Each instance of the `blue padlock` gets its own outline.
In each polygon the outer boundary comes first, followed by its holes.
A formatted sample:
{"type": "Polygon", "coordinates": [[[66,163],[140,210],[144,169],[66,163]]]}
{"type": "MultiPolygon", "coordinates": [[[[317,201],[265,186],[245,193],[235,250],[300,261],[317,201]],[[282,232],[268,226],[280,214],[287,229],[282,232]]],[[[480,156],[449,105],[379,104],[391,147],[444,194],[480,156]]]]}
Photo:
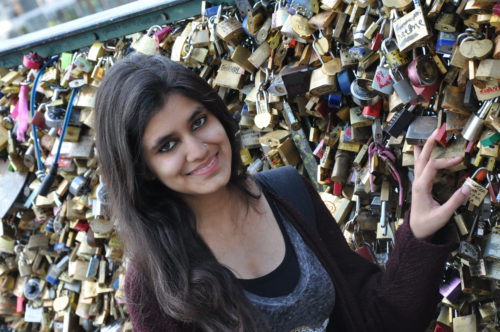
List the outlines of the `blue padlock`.
{"type": "Polygon", "coordinates": [[[452,53],[453,45],[456,43],[458,35],[459,34],[455,33],[439,32],[438,36],[438,40],[436,44],[436,53],[451,55],[452,53]]]}
{"type": "Polygon", "coordinates": [[[360,60],[366,57],[371,51],[372,50],[368,47],[364,45],[360,45],[362,46],[354,46],[350,48],[349,49],[349,54],[354,58],[358,60],[360,60]]]}
{"type": "Polygon", "coordinates": [[[217,6],[214,6],[206,9],[205,11],[205,15],[206,17],[210,17],[216,15],[217,15],[219,8],[223,6],[221,5],[217,6]]]}
{"type": "Polygon", "coordinates": [[[339,92],[336,92],[328,94],[328,107],[331,108],[341,108],[342,106],[342,94],[339,92]]]}
{"type": "Polygon", "coordinates": [[[351,95],[350,87],[352,82],[355,78],[354,74],[353,74],[352,70],[346,69],[344,69],[344,70],[337,74],[337,77],[338,85],[340,89],[344,95],[351,95]]]}

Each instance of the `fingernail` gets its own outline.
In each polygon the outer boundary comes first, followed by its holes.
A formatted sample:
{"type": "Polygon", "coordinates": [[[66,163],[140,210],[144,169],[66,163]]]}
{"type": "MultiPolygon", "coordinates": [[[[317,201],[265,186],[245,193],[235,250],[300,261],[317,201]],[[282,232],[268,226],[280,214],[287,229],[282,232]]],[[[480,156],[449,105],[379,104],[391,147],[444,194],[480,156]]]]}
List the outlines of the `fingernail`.
{"type": "Polygon", "coordinates": [[[468,185],[464,184],[463,186],[462,184],[461,190],[460,188],[461,193],[468,197],[471,193],[471,189],[468,185]]]}
{"type": "Polygon", "coordinates": [[[451,161],[455,162],[458,161],[462,160],[464,158],[460,156],[456,156],[452,158],[451,157],[451,161]]]}

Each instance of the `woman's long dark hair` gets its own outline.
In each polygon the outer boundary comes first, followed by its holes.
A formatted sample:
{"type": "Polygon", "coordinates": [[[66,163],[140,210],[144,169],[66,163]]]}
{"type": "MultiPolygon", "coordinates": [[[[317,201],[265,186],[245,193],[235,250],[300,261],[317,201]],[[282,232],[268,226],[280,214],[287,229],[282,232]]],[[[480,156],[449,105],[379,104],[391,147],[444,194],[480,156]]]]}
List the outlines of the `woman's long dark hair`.
{"type": "Polygon", "coordinates": [[[257,331],[256,321],[256,310],[249,302],[231,272],[216,261],[215,257],[206,244],[196,232],[194,213],[178,195],[152,176],[145,162],[141,146],[142,137],[149,119],[164,106],[170,93],[180,93],[203,104],[223,125],[231,143],[232,155],[231,175],[228,186],[240,195],[248,207],[260,196],[252,194],[246,184],[246,173],[241,171],[240,146],[235,137],[238,128],[223,102],[211,87],[193,72],[161,56],[149,56],[133,54],[116,63],[106,75],[96,95],[96,142],[103,178],[108,190],[112,217],[118,221],[118,227],[134,267],[139,271],[142,287],[148,288],[144,293],[155,294],[157,302],[164,314],[184,323],[194,329],[206,331],[257,331]]]}

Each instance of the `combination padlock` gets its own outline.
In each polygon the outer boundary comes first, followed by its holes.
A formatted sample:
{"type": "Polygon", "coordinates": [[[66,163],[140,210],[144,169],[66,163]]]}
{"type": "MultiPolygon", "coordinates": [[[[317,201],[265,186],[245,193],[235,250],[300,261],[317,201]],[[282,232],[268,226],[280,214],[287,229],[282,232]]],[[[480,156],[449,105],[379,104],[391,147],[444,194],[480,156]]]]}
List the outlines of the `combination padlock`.
{"type": "Polygon", "coordinates": [[[350,89],[352,96],[353,101],[358,105],[363,107],[366,106],[371,106],[376,104],[380,100],[380,96],[371,88],[372,81],[367,79],[362,79],[358,78],[352,82],[350,89]]]}

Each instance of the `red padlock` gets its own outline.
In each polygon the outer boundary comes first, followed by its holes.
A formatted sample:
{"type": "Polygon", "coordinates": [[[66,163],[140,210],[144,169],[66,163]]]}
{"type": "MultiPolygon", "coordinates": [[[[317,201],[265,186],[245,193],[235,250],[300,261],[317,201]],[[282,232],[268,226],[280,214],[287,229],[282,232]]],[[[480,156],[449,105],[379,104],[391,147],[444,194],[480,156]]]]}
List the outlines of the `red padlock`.
{"type": "Polygon", "coordinates": [[[430,86],[418,87],[412,85],[415,91],[420,97],[417,101],[416,101],[411,104],[418,104],[422,100],[427,102],[431,100],[434,95],[439,88],[441,83],[441,81],[439,78],[434,84],[430,86]]]}
{"type": "Polygon", "coordinates": [[[361,246],[355,250],[358,254],[369,261],[373,263],[377,263],[376,260],[377,259],[373,256],[372,251],[367,245],[363,245],[361,246]]]}
{"type": "Polygon", "coordinates": [[[439,129],[438,132],[435,137],[435,141],[441,145],[441,146],[445,147],[447,146],[450,139],[446,130],[446,122],[444,122],[439,129]]]}
{"type": "Polygon", "coordinates": [[[375,105],[369,106],[364,106],[362,113],[363,116],[369,119],[375,120],[373,119],[379,118],[382,111],[382,105],[383,107],[382,99],[380,99],[375,105]]]}
{"type": "Polygon", "coordinates": [[[89,228],[90,226],[88,222],[84,220],[79,219],[77,223],[77,224],[72,227],[73,228],[76,230],[86,232],[89,228]]]}
{"type": "Polygon", "coordinates": [[[315,111],[319,113],[323,118],[326,118],[328,115],[330,111],[330,110],[328,107],[328,103],[326,99],[322,99],[316,104],[315,109],[315,111]]]}
{"type": "Polygon", "coordinates": [[[342,196],[342,193],[343,187],[342,183],[336,182],[334,182],[333,189],[333,195],[338,196],[342,196]]]}
{"type": "Polygon", "coordinates": [[[377,52],[380,48],[383,38],[384,37],[382,33],[377,33],[374,38],[372,42],[371,47],[370,47],[372,51],[377,52]]]}
{"type": "Polygon", "coordinates": [[[452,328],[445,325],[439,324],[438,322],[435,327],[434,332],[453,332],[453,330],[452,328]]]}

